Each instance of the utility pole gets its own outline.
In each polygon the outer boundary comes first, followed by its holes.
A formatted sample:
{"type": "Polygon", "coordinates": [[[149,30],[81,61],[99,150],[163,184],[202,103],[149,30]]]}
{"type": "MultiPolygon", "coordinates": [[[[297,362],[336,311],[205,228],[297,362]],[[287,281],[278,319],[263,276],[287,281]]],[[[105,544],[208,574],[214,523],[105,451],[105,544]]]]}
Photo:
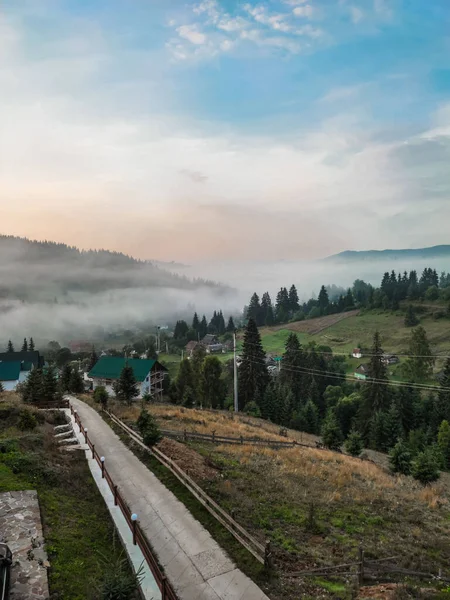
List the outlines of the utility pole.
{"type": "Polygon", "coordinates": [[[234,408],[235,412],[238,412],[239,408],[238,407],[238,383],[237,372],[236,351],[236,330],[234,330],[233,335],[233,339],[234,361],[234,408]]]}

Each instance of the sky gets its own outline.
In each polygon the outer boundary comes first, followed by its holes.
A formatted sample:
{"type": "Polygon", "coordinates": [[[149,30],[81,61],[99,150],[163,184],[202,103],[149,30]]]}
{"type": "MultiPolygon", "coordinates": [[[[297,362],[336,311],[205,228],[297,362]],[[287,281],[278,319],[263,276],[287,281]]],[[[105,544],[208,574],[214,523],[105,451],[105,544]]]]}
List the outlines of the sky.
{"type": "Polygon", "coordinates": [[[2,0],[0,7],[0,233],[49,239],[80,246],[118,250],[138,257],[180,262],[239,260],[290,260],[322,257],[347,249],[413,248],[450,242],[450,4],[448,0],[243,0],[205,0],[198,2],[171,0],[2,0]]]}

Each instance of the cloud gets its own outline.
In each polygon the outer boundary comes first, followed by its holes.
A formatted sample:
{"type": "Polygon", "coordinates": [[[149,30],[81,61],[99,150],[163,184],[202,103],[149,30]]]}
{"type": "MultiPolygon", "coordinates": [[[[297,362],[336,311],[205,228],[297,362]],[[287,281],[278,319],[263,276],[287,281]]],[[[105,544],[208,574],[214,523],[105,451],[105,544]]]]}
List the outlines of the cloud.
{"type": "Polygon", "coordinates": [[[349,9],[351,17],[351,19],[354,24],[358,24],[363,18],[364,17],[364,13],[359,7],[355,6],[350,6],[349,9]]]}
{"type": "Polygon", "coordinates": [[[203,45],[207,39],[205,35],[199,31],[199,25],[193,24],[191,25],[184,25],[177,28],[177,31],[180,37],[187,40],[193,44],[198,45],[203,45]]]}
{"type": "Polygon", "coordinates": [[[293,14],[298,17],[311,17],[313,14],[313,9],[311,5],[307,4],[306,5],[300,6],[297,7],[293,9],[293,14]]]}

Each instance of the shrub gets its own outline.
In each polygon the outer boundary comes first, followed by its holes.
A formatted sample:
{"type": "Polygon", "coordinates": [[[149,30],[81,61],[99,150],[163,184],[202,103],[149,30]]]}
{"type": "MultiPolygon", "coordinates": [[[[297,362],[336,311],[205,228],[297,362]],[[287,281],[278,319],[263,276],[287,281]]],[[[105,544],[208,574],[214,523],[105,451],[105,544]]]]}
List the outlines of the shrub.
{"type": "Polygon", "coordinates": [[[143,438],[144,444],[148,446],[152,446],[156,444],[160,441],[162,437],[161,432],[157,423],[154,417],[146,409],[142,409],[137,421],[137,425],[140,432],[143,438]]]}
{"type": "Polygon", "coordinates": [[[334,413],[330,412],[324,422],[321,433],[322,439],[324,446],[330,449],[339,449],[342,442],[342,433],[339,426],[334,413]]]}
{"type": "Polygon", "coordinates": [[[254,417],[261,417],[261,412],[259,407],[255,401],[251,401],[246,404],[244,408],[244,413],[254,417]]]}
{"type": "Polygon", "coordinates": [[[412,465],[412,474],[415,479],[425,485],[439,479],[440,474],[436,458],[431,450],[428,448],[418,454],[412,465]]]}
{"type": "Polygon", "coordinates": [[[404,442],[400,440],[395,445],[389,452],[389,458],[390,468],[392,472],[407,475],[411,474],[412,462],[412,456],[410,451],[408,447],[404,442]]]}
{"type": "Polygon", "coordinates": [[[345,442],[345,448],[347,452],[353,456],[359,456],[361,453],[364,447],[362,436],[356,431],[352,431],[345,442]]]}
{"type": "Polygon", "coordinates": [[[109,399],[109,395],[105,387],[103,386],[98,386],[94,391],[94,392],[93,396],[95,401],[100,403],[103,407],[106,407],[109,399]]]}
{"type": "Polygon", "coordinates": [[[95,597],[101,600],[131,600],[135,598],[141,582],[143,578],[143,567],[142,565],[136,574],[132,573],[129,568],[127,559],[119,557],[118,560],[111,562],[104,560],[105,573],[103,582],[99,586],[95,597]]]}
{"type": "Polygon", "coordinates": [[[37,420],[35,415],[30,411],[25,409],[20,412],[18,424],[18,428],[22,431],[33,430],[37,427],[37,420]]]}

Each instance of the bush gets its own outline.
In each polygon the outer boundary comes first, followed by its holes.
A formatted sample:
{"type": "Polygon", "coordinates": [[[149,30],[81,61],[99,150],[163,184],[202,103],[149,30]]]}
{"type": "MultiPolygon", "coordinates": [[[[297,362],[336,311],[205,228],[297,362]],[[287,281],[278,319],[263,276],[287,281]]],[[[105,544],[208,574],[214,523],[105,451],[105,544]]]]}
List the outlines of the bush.
{"type": "Polygon", "coordinates": [[[157,444],[162,438],[161,432],[157,423],[154,417],[146,409],[142,409],[137,421],[137,425],[140,432],[143,438],[144,444],[148,446],[153,446],[157,444]]]}
{"type": "Polygon", "coordinates": [[[412,465],[412,474],[415,479],[425,485],[430,483],[439,479],[440,474],[436,458],[431,450],[428,448],[418,454],[412,465]]]}
{"type": "Polygon", "coordinates": [[[109,395],[105,387],[103,386],[98,386],[94,391],[94,392],[93,396],[95,401],[100,403],[103,407],[106,407],[109,399],[109,395]]]}
{"type": "Polygon", "coordinates": [[[356,431],[352,431],[345,442],[345,448],[348,453],[355,457],[360,455],[364,447],[362,436],[356,431]]]}
{"type": "Polygon", "coordinates": [[[37,425],[37,420],[35,415],[30,411],[25,409],[20,412],[18,424],[18,428],[22,431],[27,431],[34,430],[37,425]]]}
{"type": "Polygon", "coordinates": [[[244,408],[244,413],[254,417],[261,417],[261,412],[259,407],[255,401],[251,401],[246,404],[244,408]]]}
{"type": "Polygon", "coordinates": [[[101,600],[131,600],[137,597],[139,586],[143,578],[143,569],[142,565],[136,574],[130,571],[127,559],[118,557],[119,559],[110,563],[104,559],[105,576],[103,581],[98,588],[95,597],[101,600]]]}
{"type": "Polygon", "coordinates": [[[392,472],[407,475],[411,474],[412,462],[412,456],[410,451],[408,447],[404,442],[400,440],[395,445],[389,452],[389,456],[390,468],[392,472]]]}
{"type": "Polygon", "coordinates": [[[330,449],[335,450],[339,449],[342,442],[342,433],[339,426],[334,413],[330,412],[324,422],[321,433],[322,441],[325,447],[330,449]]]}

